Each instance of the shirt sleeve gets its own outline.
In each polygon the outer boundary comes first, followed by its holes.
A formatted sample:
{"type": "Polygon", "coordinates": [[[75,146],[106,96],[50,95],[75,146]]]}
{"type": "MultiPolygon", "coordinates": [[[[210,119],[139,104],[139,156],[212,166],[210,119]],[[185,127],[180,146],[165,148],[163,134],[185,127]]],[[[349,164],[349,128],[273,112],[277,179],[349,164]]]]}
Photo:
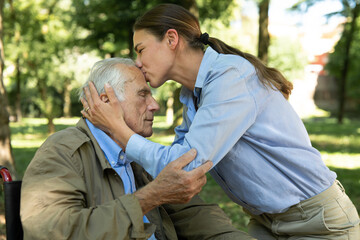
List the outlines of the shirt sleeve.
{"type": "Polygon", "coordinates": [[[86,184],[82,176],[83,172],[80,163],[79,155],[75,154],[71,156],[65,151],[54,151],[55,146],[51,149],[42,149],[38,151],[28,168],[23,180],[21,198],[21,218],[23,226],[25,239],[120,239],[147,239],[155,231],[155,226],[151,226],[143,223],[143,213],[139,202],[133,194],[125,195],[115,199],[96,206],[87,206],[86,199],[88,193],[86,189],[86,184]]]}
{"type": "Polygon", "coordinates": [[[247,130],[255,121],[257,108],[255,99],[252,95],[248,88],[248,82],[257,80],[256,71],[245,71],[242,75],[237,68],[232,67],[225,69],[220,69],[217,71],[209,74],[208,79],[202,90],[202,94],[200,106],[186,134],[187,125],[183,126],[177,141],[170,146],[164,146],[160,144],[154,143],[136,134],[131,137],[127,145],[126,151],[129,158],[141,165],[155,178],[165,166],[170,162],[176,159],[192,148],[197,149],[197,155],[194,161],[187,165],[184,169],[189,171],[199,166],[208,160],[211,160],[215,166],[230,150],[247,130]]]}

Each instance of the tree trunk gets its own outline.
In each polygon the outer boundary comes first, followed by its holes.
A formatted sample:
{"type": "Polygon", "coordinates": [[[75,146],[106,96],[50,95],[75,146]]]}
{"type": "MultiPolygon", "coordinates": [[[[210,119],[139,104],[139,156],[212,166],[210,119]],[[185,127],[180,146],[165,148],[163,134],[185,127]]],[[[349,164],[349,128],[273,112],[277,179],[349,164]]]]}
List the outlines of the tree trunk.
{"type": "MultiPolygon", "coordinates": [[[[21,101],[21,80],[20,53],[17,53],[16,62],[15,60],[16,76],[16,89],[15,110],[15,117],[14,121],[20,121],[22,120],[21,101]]],[[[18,45],[20,44],[20,39],[21,35],[20,30],[20,26],[17,22],[16,14],[15,10],[13,6],[13,1],[9,0],[10,6],[11,17],[11,21],[13,21],[15,30],[14,38],[15,40],[15,44],[18,45]]]]}
{"type": "Polygon", "coordinates": [[[71,117],[71,88],[70,79],[65,79],[64,86],[64,103],[63,112],[65,117],[71,117]]]}
{"type": "Polygon", "coordinates": [[[343,34],[346,34],[345,51],[344,62],[340,81],[339,92],[339,97],[338,116],[338,123],[342,124],[345,110],[346,94],[346,88],[347,78],[350,60],[350,51],[353,40],[354,35],[357,26],[356,23],[360,8],[360,4],[358,2],[353,10],[353,14],[350,25],[350,28],[348,32],[346,30],[346,25],[343,34]]]}
{"type": "Polygon", "coordinates": [[[188,9],[195,17],[199,18],[199,12],[197,4],[195,0],[183,0],[181,4],[184,8],[188,9]]]}
{"type": "MultiPolygon", "coordinates": [[[[38,78],[38,88],[40,96],[41,99],[44,105],[43,104],[42,111],[43,113],[48,120],[48,134],[51,134],[55,132],[55,127],[53,121],[54,117],[53,116],[53,109],[54,109],[51,97],[48,96],[48,88],[46,84],[46,79],[40,77],[36,77],[38,78]]],[[[38,76],[38,73],[36,73],[36,76],[38,76]]]]}
{"type": "Polygon", "coordinates": [[[133,26],[135,23],[136,22],[132,22],[129,24],[128,37],[128,44],[129,52],[128,57],[132,59],[134,55],[133,42],[133,26]]]}
{"type": "Polygon", "coordinates": [[[22,119],[21,102],[21,78],[20,61],[20,57],[18,56],[16,60],[16,101],[15,105],[16,111],[16,121],[21,121],[22,119]]]}
{"type": "Polygon", "coordinates": [[[4,0],[0,0],[0,165],[6,166],[15,177],[17,174],[15,168],[15,164],[12,152],[11,143],[11,135],[9,123],[9,114],[7,110],[7,106],[8,106],[6,90],[3,82],[4,58],[5,58],[4,54],[3,35],[3,16],[4,0]]]}
{"type": "Polygon", "coordinates": [[[48,127],[48,133],[51,134],[55,133],[55,125],[53,121],[55,119],[52,117],[48,117],[48,125],[47,123],[48,127]]]}
{"type": "Polygon", "coordinates": [[[182,105],[179,99],[180,99],[180,97],[181,87],[177,88],[176,88],[173,93],[173,98],[174,100],[172,104],[173,118],[173,122],[171,126],[167,129],[167,131],[169,134],[173,134],[174,128],[181,124],[180,120],[182,119],[182,105]]]}
{"type": "Polygon", "coordinates": [[[259,4],[259,28],[258,49],[258,56],[266,65],[268,61],[268,50],[270,42],[270,38],[268,30],[268,13],[270,0],[261,0],[259,4]]]}
{"type": "Polygon", "coordinates": [[[167,101],[166,106],[167,107],[166,114],[166,123],[169,124],[169,125],[174,123],[174,111],[173,107],[174,101],[173,93],[171,92],[170,91],[170,95],[167,101]]]}

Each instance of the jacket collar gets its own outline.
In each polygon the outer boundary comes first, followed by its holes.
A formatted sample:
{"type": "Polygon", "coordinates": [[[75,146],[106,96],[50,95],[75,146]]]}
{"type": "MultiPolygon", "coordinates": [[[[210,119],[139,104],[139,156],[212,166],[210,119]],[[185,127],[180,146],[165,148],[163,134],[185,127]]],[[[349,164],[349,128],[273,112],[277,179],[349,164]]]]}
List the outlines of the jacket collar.
{"type": "Polygon", "coordinates": [[[107,169],[112,169],[111,165],[110,164],[107,160],[103,152],[95,138],[91,132],[89,128],[86,123],[85,119],[81,118],[76,125],[77,128],[85,134],[87,135],[88,139],[88,141],[90,141],[96,154],[98,160],[100,164],[103,171],[103,172],[107,169]]]}

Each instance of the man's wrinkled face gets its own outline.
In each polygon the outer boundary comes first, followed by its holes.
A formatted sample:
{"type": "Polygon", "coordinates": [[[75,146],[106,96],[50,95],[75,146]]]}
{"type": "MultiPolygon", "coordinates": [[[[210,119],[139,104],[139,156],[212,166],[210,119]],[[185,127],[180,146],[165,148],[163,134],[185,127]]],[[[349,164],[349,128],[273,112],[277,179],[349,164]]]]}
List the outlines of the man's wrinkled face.
{"type": "Polygon", "coordinates": [[[159,106],[155,99],[152,96],[151,91],[147,83],[141,70],[135,67],[129,67],[127,71],[130,71],[130,76],[133,76],[133,79],[129,79],[124,86],[124,94],[125,100],[121,102],[121,107],[123,108],[125,121],[130,128],[136,133],[144,137],[149,137],[153,134],[152,128],[154,116],[155,111],[159,110],[159,106]]]}

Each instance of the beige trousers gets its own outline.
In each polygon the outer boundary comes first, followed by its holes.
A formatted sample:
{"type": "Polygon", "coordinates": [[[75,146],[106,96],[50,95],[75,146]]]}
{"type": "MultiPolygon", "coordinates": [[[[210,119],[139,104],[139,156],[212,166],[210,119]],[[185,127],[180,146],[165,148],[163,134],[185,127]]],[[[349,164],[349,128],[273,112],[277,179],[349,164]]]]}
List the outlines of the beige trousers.
{"type": "Polygon", "coordinates": [[[328,189],[321,193],[309,199],[303,201],[293,206],[284,213],[276,214],[269,214],[265,213],[260,215],[253,215],[244,209],[251,217],[248,227],[250,235],[260,240],[270,240],[277,239],[281,240],[285,239],[290,240],[326,239],[347,240],[360,240],[359,216],[355,207],[347,195],[340,182],[336,180],[334,184],[328,189]]]}

